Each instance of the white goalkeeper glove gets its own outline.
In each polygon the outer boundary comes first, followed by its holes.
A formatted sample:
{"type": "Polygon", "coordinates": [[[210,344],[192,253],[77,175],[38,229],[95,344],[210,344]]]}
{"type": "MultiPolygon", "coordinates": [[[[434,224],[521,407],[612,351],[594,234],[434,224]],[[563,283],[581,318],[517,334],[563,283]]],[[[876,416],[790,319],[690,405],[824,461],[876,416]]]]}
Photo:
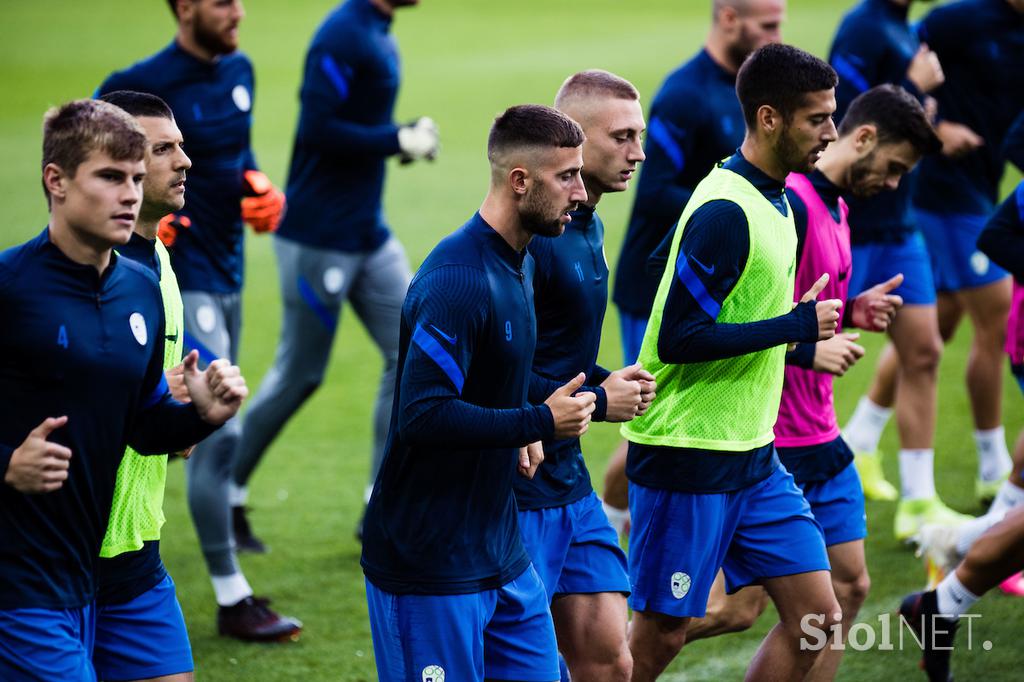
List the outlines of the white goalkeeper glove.
{"type": "Polygon", "coordinates": [[[439,131],[435,122],[430,117],[421,117],[410,125],[402,126],[398,131],[398,139],[403,162],[424,159],[432,160],[436,158],[439,148],[439,131]]]}

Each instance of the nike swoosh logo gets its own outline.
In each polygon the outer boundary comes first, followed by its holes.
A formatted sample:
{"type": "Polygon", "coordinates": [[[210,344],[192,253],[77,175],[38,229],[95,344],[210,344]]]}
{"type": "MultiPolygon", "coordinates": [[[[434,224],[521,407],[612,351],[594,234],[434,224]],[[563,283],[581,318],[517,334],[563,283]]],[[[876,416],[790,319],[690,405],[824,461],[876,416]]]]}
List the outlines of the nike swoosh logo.
{"type": "Polygon", "coordinates": [[[691,255],[690,259],[704,271],[709,276],[714,274],[715,270],[715,264],[709,267],[705,265],[691,255]]]}
{"type": "Polygon", "coordinates": [[[432,329],[438,333],[444,339],[451,344],[455,344],[457,339],[457,335],[449,335],[444,332],[437,327],[435,325],[431,324],[432,329]]]}

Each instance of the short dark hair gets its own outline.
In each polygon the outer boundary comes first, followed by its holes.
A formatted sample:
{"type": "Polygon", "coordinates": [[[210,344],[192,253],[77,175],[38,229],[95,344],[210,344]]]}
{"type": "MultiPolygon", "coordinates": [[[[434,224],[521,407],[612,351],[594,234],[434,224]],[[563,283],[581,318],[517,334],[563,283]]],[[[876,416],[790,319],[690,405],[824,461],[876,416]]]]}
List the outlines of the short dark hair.
{"type": "Polygon", "coordinates": [[[175,16],[176,20],[178,16],[177,9],[178,0],[166,0],[169,6],[172,13],[175,16]]]}
{"type": "MultiPolygon", "coordinates": [[[[71,177],[75,177],[78,168],[92,151],[99,150],[118,161],[126,160],[139,161],[144,159],[147,139],[144,132],[135,119],[117,106],[96,99],[84,99],[73,101],[46,111],[43,122],[43,138],[42,169],[52,162],[71,177]]],[[[49,199],[49,193],[44,184],[44,191],[49,199]]]]}
{"type": "Polygon", "coordinates": [[[750,54],[739,69],[736,82],[736,92],[742,107],[747,127],[753,130],[756,126],[756,113],[761,106],[768,105],[779,111],[785,121],[790,122],[797,109],[803,105],[806,94],[834,88],[838,81],[837,74],[828,63],[798,48],[784,44],[768,44],[750,54]]]}
{"type": "Polygon", "coordinates": [[[876,127],[879,144],[908,141],[920,155],[939,153],[942,148],[942,143],[931,124],[920,102],[902,87],[890,84],[883,84],[866,91],[852,101],[838,129],[839,135],[843,136],[864,124],[872,124],[876,127]]]}
{"type": "Polygon", "coordinates": [[[499,156],[514,149],[528,147],[579,147],[584,141],[585,137],[581,127],[569,117],[553,108],[543,105],[530,104],[511,107],[495,119],[489,134],[487,152],[489,160],[494,163],[499,156]]]}
{"type": "Polygon", "coordinates": [[[639,100],[639,94],[636,88],[628,81],[607,71],[598,69],[592,69],[579,72],[567,78],[560,88],[555,99],[555,106],[561,111],[566,103],[576,98],[583,99],[595,96],[611,97],[627,100],[639,100]]]}
{"type": "Polygon", "coordinates": [[[118,90],[102,95],[99,99],[119,107],[134,117],[149,117],[173,119],[173,113],[165,101],[156,95],[128,90],[118,90]]]}

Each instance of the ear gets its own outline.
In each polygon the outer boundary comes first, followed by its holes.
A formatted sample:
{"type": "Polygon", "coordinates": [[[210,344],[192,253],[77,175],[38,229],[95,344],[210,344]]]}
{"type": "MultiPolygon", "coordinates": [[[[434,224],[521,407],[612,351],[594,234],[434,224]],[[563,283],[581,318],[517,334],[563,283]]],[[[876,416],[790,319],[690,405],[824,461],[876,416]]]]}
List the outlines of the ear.
{"type": "Polygon", "coordinates": [[[528,190],[531,179],[528,170],[518,166],[509,171],[508,178],[509,185],[513,192],[518,195],[525,195],[528,190]]]}
{"type": "Polygon", "coordinates": [[[769,105],[761,105],[756,112],[756,119],[760,128],[766,133],[772,134],[783,129],[784,120],[780,112],[769,105]]]}
{"type": "Polygon", "coordinates": [[[48,163],[43,169],[43,183],[50,196],[55,200],[63,200],[66,195],[66,189],[67,175],[59,166],[54,163],[48,163]]]}
{"type": "Polygon", "coordinates": [[[176,15],[179,23],[183,23],[187,21],[191,21],[195,10],[195,3],[191,0],[176,0],[176,15]]]}
{"type": "Polygon", "coordinates": [[[864,154],[873,150],[877,144],[878,139],[877,132],[877,127],[871,123],[866,123],[858,127],[854,133],[854,141],[855,149],[860,153],[864,154]]]}
{"type": "Polygon", "coordinates": [[[725,6],[719,12],[719,22],[722,28],[727,31],[731,31],[736,26],[739,15],[735,7],[725,6]]]}

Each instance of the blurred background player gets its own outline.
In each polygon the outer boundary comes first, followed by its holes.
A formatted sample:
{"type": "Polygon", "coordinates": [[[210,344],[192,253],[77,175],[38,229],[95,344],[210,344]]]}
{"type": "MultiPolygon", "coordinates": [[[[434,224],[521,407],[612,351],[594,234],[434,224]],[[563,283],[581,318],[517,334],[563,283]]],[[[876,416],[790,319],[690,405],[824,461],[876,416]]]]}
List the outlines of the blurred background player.
{"type": "MultiPolygon", "coordinates": [[[[625,191],[643,156],[641,138],[645,125],[637,90],[627,81],[606,71],[588,70],[569,77],[557,92],[555,108],[579,123],[584,133],[582,176],[587,197],[570,215],[572,219],[558,238],[538,237],[530,242],[529,250],[535,261],[534,291],[537,326],[537,348],[533,362],[532,400],[543,401],[551,392],[583,371],[588,377],[584,389],[597,395],[594,420],[623,422],[644,411],[653,398],[653,377],[636,364],[611,372],[596,364],[608,294],[608,268],[604,256],[604,225],[594,209],[605,193],[625,191]]],[[[543,441],[544,459],[533,479],[517,478],[514,485],[524,545],[545,586],[550,603],[559,646],[574,680],[629,680],[631,668],[626,636],[628,580],[625,555],[592,487],[578,438],[543,441]]]]}
{"type": "MultiPolygon", "coordinates": [[[[1024,112],[1024,0],[963,0],[933,9],[918,25],[919,36],[940,58],[946,81],[933,93],[938,103],[938,131],[945,143],[944,155],[924,159],[914,193],[915,215],[930,252],[937,290],[939,327],[944,341],[950,341],[965,313],[971,318],[973,334],[966,372],[978,457],[977,498],[987,504],[994,496],[1011,468],[1002,421],[1003,348],[1012,292],[1010,275],[978,250],[975,243],[998,201],[999,186],[1008,155],[1003,143],[1016,118],[1024,112]]],[[[1009,159],[1024,170],[1024,150],[1020,145],[1009,159]]]]}
{"type": "MultiPolygon", "coordinates": [[[[167,455],[143,456],[128,447],[119,466],[110,516],[100,555],[93,662],[100,680],[141,680],[160,677],[168,682],[187,682],[192,679],[193,662],[187,630],[176,594],[176,588],[160,557],[159,538],[164,521],[163,504],[167,467],[167,455]]],[[[192,164],[182,147],[183,139],[165,102],[154,95],[118,90],[101,98],[132,115],[146,134],[145,176],[138,218],[128,244],[117,247],[118,253],[150,269],[159,281],[164,311],[164,369],[174,398],[187,402],[187,391],[182,392],[183,306],[166,247],[156,238],[160,220],[184,206],[186,173],[192,164]]]]}
{"type": "Polygon", "coordinates": [[[488,137],[491,187],[478,213],[432,250],[412,281],[402,311],[397,392],[385,457],[367,508],[362,559],[378,677],[385,682],[443,678],[445,673],[466,680],[490,679],[551,681],[559,678],[557,651],[546,590],[522,543],[513,488],[516,474],[532,477],[543,456],[539,441],[579,437],[587,429],[597,396],[587,391],[573,396],[586,376],[581,372],[537,406],[527,402],[536,337],[533,291],[534,263],[526,248],[534,236],[558,236],[586,195],[581,177],[583,132],[574,121],[547,106],[527,105],[510,108],[495,120],[488,137]]]}
{"type": "MultiPolygon", "coordinates": [[[[899,368],[899,398],[895,405],[901,448],[899,456],[901,490],[899,494],[884,478],[877,446],[893,403],[895,387],[877,372],[867,396],[862,397],[842,433],[857,457],[856,464],[868,499],[900,499],[895,516],[895,537],[907,541],[924,521],[943,519],[951,522],[967,518],[947,508],[936,495],[933,468],[938,365],[942,348],[937,321],[934,284],[927,249],[915,225],[911,208],[912,178],[893,191],[865,199],[849,196],[849,214],[853,259],[850,292],[856,295],[872,284],[886,281],[901,271],[906,276],[894,293],[905,301],[889,331],[892,346],[885,349],[878,362],[883,368],[889,355],[895,353],[899,368]]],[[[829,59],[839,75],[836,120],[840,123],[853,98],[877,84],[899,84],[920,99],[942,83],[943,73],[936,54],[920,43],[906,20],[911,0],[864,0],[845,15],[832,42],[829,59]]]]}
{"type": "MultiPolygon", "coordinates": [[[[848,295],[851,261],[847,207],[840,195],[844,193],[864,198],[895,187],[924,154],[937,153],[941,146],[919,101],[897,86],[882,84],[855,98],[838,132],[840,138],[828,146],[809,175],[792,173],[787,180],[787,192],[798,236],[795,296],[806,290],[821,273],[828,273],[829,281],[821,295],[846,301],[844,324],[869,331],[884,332],[902,301],[889,293],[903,278],[899,274],[851,299],[848,295]]],[[[864,349],[857,344],[858,334],[845,332],[815,344],[800,344],[788,354],[779,417],[774,428],[779,459],[803,491],[824,534],[831,570],[832,583],[843,614],[842,642],[867,596],[870,582],[863,548],[867,530],[861,484],[852,463],[855,456],[840,435],[833,402],[832,376],[841,376],[863,356],[864,349]]],[[[717,579],[708,602],[708,615],[688,628],[688,641],[750,627],[767,604],[761,587],[750,587],[728,597],[717,579]]],[[[833,680],[841,660],[843,650],[825,648],[808,679],[833,680]]]]}
{"type": "MultiPolygon", "coordinates": [[[[161,225],[160,236],[168,248],[181,291],[185,314],[185,348],[198,350],[203,365],[217,358],[237,359],[241,320],[241,291],[243,279],[243,219],[260,232],[275,230],[285,198],[256,167],[250,146],[254,73],[249,59],[238,50],[238,26],[245,14],[240,0],[167,0],[179,26],[171,45],[149,58],[111,76],[99,87],[100,94],[123,89],[159,95],[171,108],[188,143],[192,162],[187,206],[161,225]]],[[[256,598],[238,563],[231,525],[229,497],[230,476],[239,430],[235,420],[211,438],[199,444],[186,465],[189,506],[211,578],[218,607],[218,632],[245,640],[277,640],[297,637],[301,623],[279,615],[267,607],[267,600],[256,598]]]]}
{"type": "Polygon", "coordinates": [[[78,100],[50,110],[44,119],[42,180],[50,211],[49,225],[34,239],[0,253],[0,307],[6,324],[0,338],[0,395],[6,396],[0,422],[0,540],[0,679],[97,680],[92,663],[98,564],[120,464],[127,446],[152,455],[183,449],[207,436],[236,413],[248,390],[237,368],[220,359],[200,373],[195,351],[186,356],[182,376],[191,404],[185,405],[172,399],[162,368],[165,360],[164,311],[157,280],[148,269],[112,251],[130,241],[142,196],[146,134],[126,112],[104,101],[78,100]]]}
{"type": "Polygon", "coordinates": [[[789,45],[768,45],[754,52],[738,71],[736,91],[744,113],[746,135],[739,151],[716,166],[694,191],[674,236],[639,358],[657,379],[659,395],[646,412],[621,427],[630,444],[627,465],[631,519],[629,569],[634,614],[630,634],[634,681],[655,680],[683,646],[690,617],[702,617],[713,580],[722,567],[729,593],[756,582],[767,588],[782,621],[765,638],[746,673],[749,679],[803,679],[819,653],[799,648],[803,614],[825,614],[826,628],[842,619],[829,577],[829,563],[821,530],[802,493],[776,456],[773,429],[783,388],[785,344],[832,338],[839,316],[840,300],[813,301],[829,279],[823,274],[794,307],[793,296],[797,238],[784,184],[790,172],[808,172],[837,133],[833,124],[835,73],[825,62],[789,45]]]}
{"type": "MultiPolygon", "coordinates": [[[[780,41],[786,0],[714,0],[711,27],[703,49],[667,77],[652,101],[644,167],[638,181],[632,212],[618,261],[613,299],[619,311],[625,365],[636,361],[661,273],[648,271],[648,259],[677,222],[696,185],[716,163],[734,152],[744,138],[743,115],[735,94],[736,73],[747,55],[765,44],[780,41]]],[[[604,487],[605,509],[616,528],[622,533],[628,518],[627,479],[625,473],[626,445],[623,441],[608,464],[604,487]]]]}
{"type": "Polygon", "coordinates": [[[399,127],[391,121],[399,84],[399,61],[396,42],[390,33],[392,14],[399,7],[417,4],[417,0],[349,0],[330,13],[313,38],[306,57],[300,112],[287,188],[288,210],[274,241],[284,309],[275,360],[246,415],[233,472],[232,497],[235,536],[241,547],[262,553],[264,546],[252,533],[244,509],[250,477],[270,443],[323,379],[344,300],[349,300],[385,359],[374,410],[373,443],[367,499],[382,458],[393,400],[401,307],[412,274],[403,247],[387,228],[381,205],[387,157],[400,154],[403,160],[433,159],[438,150],[438,131],[430,119],[422,118],[412,125],[399,127]]]}

